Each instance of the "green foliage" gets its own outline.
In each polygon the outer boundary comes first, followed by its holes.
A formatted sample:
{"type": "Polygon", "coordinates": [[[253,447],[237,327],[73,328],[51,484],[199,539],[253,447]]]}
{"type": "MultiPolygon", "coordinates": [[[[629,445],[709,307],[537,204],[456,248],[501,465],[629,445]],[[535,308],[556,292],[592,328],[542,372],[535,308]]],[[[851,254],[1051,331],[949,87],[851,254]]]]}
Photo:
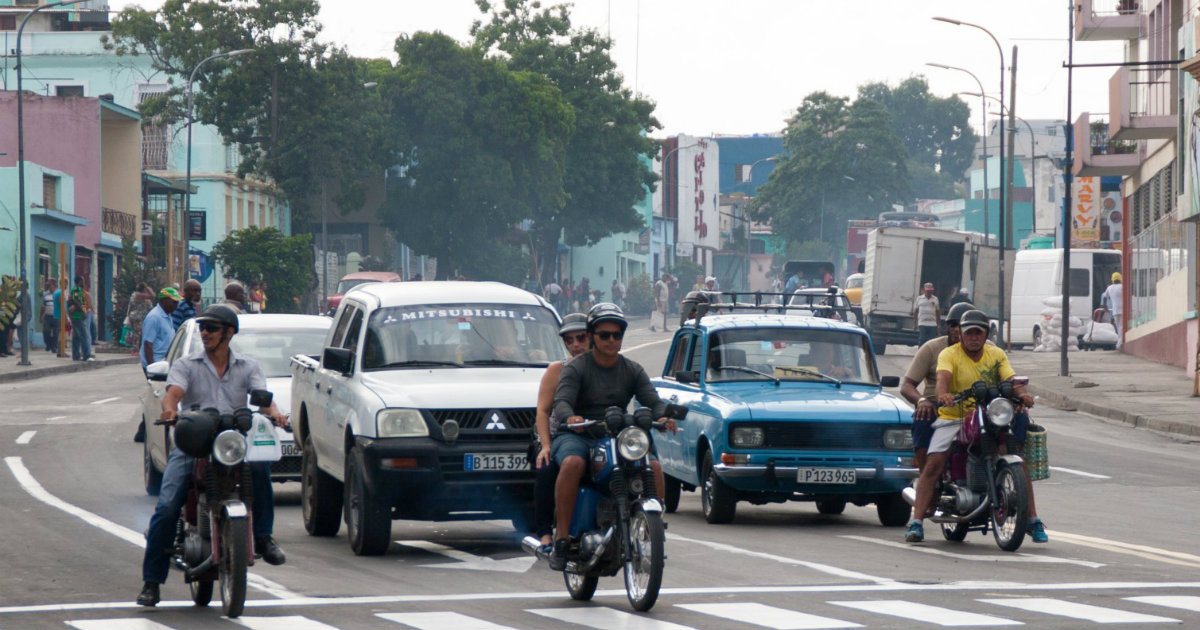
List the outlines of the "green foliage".
{"type": "Polygon", "coordinates": [[[212,255],[223,268],[226,277],[236,279],[246,284],[262,281],[267,281],[271,312],[299,312],[299,307],[292,298],[303,297],[315,286],[314,264],[311,235],[305,234],[286,237],[275,227],[264,228],[252,227],[235,231],[213,247],[212,255]]]}
{"type": "Polygon", "coordinates": [[[614,233],[642,229],[643,221],[635,206],[655,184],[657,178],[649,166],[659,146],[647,136],[660,125],[653,115],[653,104],[637,97],[626,87],[610,55],[612,41],[594,30],[572,28],[568,5],[558,5],[544,9],[536,0],[475,0],[487,21],[477,21],[472,30],[477,47],[506,59],[512,69],[533,72],[548,79],[561,93],[561,98],[574,111],[574,124],[567,141],[563,179],[564,203],[535,205],[529,218],[533,220],[533,248],[541,261],[542,282],[549,282],[560,236],[570,245],[590,245],[614,233]]]}
{"type": "Polygon", "coordinates": [[[626,313],[630,315],[649,315],[653,309],[654,303],[652,282],[649,276],[644,273],[630,279],[626,286],[627,291],[624,300],[626,313]]]}
{"type": "Polygon", "coordinates": [[[16,277],[12,276],[5,276],[0,282],[0,328],[7,328],[15,318],[19,309],[19,303],[18,296],[20,283],[16,277]]]}

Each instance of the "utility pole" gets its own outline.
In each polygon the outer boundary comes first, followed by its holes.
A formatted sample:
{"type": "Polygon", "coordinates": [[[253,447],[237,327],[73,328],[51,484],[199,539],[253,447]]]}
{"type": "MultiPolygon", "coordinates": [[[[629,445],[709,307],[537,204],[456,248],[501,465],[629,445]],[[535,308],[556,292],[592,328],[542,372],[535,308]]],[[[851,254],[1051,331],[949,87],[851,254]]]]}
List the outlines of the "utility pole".
{"type": "MultiPolygon", "coordinates": [[[[1012,212],[1013,199],[1011,194],[1013,183],[1016,127],[1015,129],[1016,113],[1015,106],[1017,59],[1017,45],[1012,47],[1011,66],[1011,80],[1009,91],[1008,123],[1007,154],[1009,158],[1006,168],[1005,183],[1008,193],[1005,197],[1005,206],[1001,211],[1000,232],[1001,245],[999,259],[999,319],[1000,325],[999,332],[1003,338],[1011,342],[1011,329],[1006,333],[1005,325],[1008,321],[1006,306],[1007,289],[1006,276],[1006,250],[1013,245],[1012,212]]],[[[1007,342],[1006,349],[1011,351],[1011,345],[1007,342]]]]}
{"type": "Polygon", "coordinates": [[[1062,325],[1059,375],[1065,377],[1070,375],[1068,353],[1070,310],[1070,278],[1071,214],[1073,177],[1072,169],[1074,136],[1072,122],[1073,53],[1075,6],[1074,0],[1068,0],[1068,62],[1067,107],[1066,123],[1064,129],[1066,144],[1065,160],[1063,164],[1065,189],[1062,218],[1062,233],[1063,261],[1061,285],[1062,289],[1062,325]]]}

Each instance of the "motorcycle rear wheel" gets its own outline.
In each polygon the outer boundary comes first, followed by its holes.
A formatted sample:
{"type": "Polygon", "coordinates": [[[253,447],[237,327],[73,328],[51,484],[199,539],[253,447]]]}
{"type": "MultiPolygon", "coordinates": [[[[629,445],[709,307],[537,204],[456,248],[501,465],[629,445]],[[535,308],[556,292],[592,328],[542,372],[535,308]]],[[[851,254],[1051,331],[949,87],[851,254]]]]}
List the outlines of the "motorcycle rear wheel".
{"type": "Polygon", "coordinates": [[[654,512],[648,513],[640,509],[635,509],[629,527],[631,556],[624,566],[625,587],[631,606],[636,610],[642,612],[649,610],[656,602],[662,582],[662,576],[665,563],[665,530],[660,514],[654,512]]]}
{"type": "Polygon", "coordinates": [[[1018,465],[1006,465],[999,468],[996,473],[996,504],[991,509],[989,516],[996,544],[1004,551],[1016,551],[1021,545],[1024,539],[1029,518],[1028,481],[1024,468],[1018,465]]]}
{"type": "Polygon", "coordinates": [[[573,600],[580,601],[590,601],[594,595],[598,585],[599,576],[595,575],[583,575],[575,573],[564,572],[564,581],[569,594],[573,600]]]}
{"type": "Polygon", "coordinates": [[[212,599],[214,588],[213,579],[199,579],[189,583],[190,590],[193,602],[196,606],[203,607],[208,606],[212,599]]]}
{"type": "Polygon", "coordinates": [[[221,558],[219,562],[219,577],[223,611],[226,616],[232,618],[240,616],[243,612],[247,588],[248,542],[248,520],[244,518],[223,518],[220,523],[221,544],[221,558]]]}

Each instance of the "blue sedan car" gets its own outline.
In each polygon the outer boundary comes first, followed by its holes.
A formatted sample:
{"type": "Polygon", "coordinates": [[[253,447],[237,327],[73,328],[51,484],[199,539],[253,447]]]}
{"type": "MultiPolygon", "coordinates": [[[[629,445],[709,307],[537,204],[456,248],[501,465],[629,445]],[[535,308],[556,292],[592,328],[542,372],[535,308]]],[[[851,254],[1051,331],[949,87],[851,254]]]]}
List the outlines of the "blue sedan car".
{"type": "Polygon", "coordinates": [[[911,407],[881,389],[898,383],[897,377],[879,378],[869,335],[858,326],[823,318],[757,312],[711,315],[690,321],[677,330],[661,377],[652,379],[662,399],[688,407],[687,419],[676,434],[655,433],[656,450],[667,478],[667,509],[674,512],[682,489],[701,491],[703,514],[709,523],[732,522],[738,501],[760,504],[797,500],[814,501],[820,514],[840,514],[848,503],[863,506],[874,502],[882,525],[899,527],[907,522],[910,508],[899,493],[918,475],[912,460],[911,407]]]}

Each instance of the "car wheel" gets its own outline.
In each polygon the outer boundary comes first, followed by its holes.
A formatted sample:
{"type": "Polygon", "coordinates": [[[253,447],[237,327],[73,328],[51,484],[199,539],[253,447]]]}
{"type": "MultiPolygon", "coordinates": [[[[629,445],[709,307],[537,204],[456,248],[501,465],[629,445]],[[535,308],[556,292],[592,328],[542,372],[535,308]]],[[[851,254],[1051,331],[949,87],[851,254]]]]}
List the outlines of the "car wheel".
{"type": "Polygon", "coordinates": [[[838,515],[844,512],[846,505],[846,500],[829,499],[831,500],[816,500],[816,506],[819,513],[825,515],[838,515]]]}
{"type": "Polygon", "coordinates": [[[344,511],[349,540],[352,548],[356,555],[364,556],[381,555],[387,552],[390,545],[391,521],[391,509],[368,491],[365,480],[365,459],[360,448],[356,447],[351,450],[346,462],[344,511]]]}
{"type": "Polygon", "coordinates": [[[884,527],[897,527],[905,525],[908,521],[911,513],[911,508],[900,492],[880,496],[876,501],[877,516],[884,527]]]}
{"type": "Polygon", "coordinates": [[[1033,346],[1036,348],[1042,344],[1042,331],[1039,327],[1035,327],[1033,331],[1032,340],[1033,338],[1033,346]]]}
{"type": "Polygon", "coordinates": [[[305,436],[302,454],[301,497],[303,522],[308,533],[314,536],[335,536],[340,528],[343,492],[344,485],[317,467],[317,457],[311,436],[305,436]]]}
{"type": "Polygon", "coordinates": [[[886,343],[873,342],[872,345],[874,354],[882,356],[886,354],[886,343]]]}
{"type": "Polygon", "coordinates": [[[702,484],[701,491],[702,508],[706,521],[711,524],[721,524],[730,523],[734,518],[736,510],[736,492],[721,480],[715,472],[712,457],[712,450],[705,452],[702,468],[701,480],[702,484]]]}

